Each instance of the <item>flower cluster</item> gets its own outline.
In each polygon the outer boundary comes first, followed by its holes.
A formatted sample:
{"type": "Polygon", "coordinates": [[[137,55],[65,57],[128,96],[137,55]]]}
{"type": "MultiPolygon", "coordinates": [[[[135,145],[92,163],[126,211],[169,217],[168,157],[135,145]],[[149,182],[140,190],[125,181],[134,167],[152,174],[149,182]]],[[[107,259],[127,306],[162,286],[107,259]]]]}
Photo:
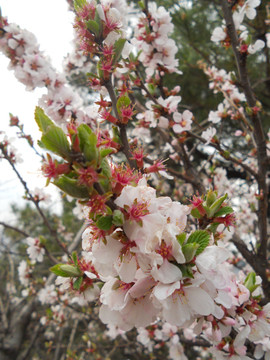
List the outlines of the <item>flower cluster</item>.
{"type": "MultiPolygon", "coordinates": [[[[249,20],[253,20],[257,15],[256,8],[260,5],[261,1],[259,0],[247,0],[245,1],[236,1],[233,7],[233,17],[234,25],[238,33],[239,37],[239,52],[242,54],[254,54],[264,48],[265,44],[263,40],[259,39],[252,45],[246,26],[242,25],[245,15],[249,20]]],[[[224,21],[222,26],[216,27],[213,32],[211,37],[211,41],[222,44],[223,46],[228,47],[230,46],[230,38],[226,27],[224,21]]]]}
{"type": "Polygon", "coordinates": [[[136,28],[135,37],[132,42],[141,53],[139,59],[146,68],[146,73],[149,79],[154,75],[158,76],[160,72],[174,72],[179,73],[178,66],[178,61],[176,58],[177,48],[175,42],[169,36],[173,31],[173,25],[169,14],[163,6],[159,7],[154,3],[150,3],[148,16],[141,17],[136,28]]]}
{"type": "MultiPolygon", "coordinates": [[[[141,4],[143,15],[138,22],[132,42],[139,52],[132,53],[124,28],[126,9],[123,0],[74,0],[77,41],[76,54],[67,61],[70,70],[83,67],[91,62],[96,64],[96,73],[86,74],[92,90],[100,90],[100,98],[84,113],[80,110],[82,102],[65,83],[65,79],[53,70],[31,34],[1,19],[4,33],[0,40],[2,51],[10,58],[16,77],[30,89],[45,86],[49,92],[40,101],[44,109],[36,107],[35,119],[41,133],[40,145],[55,155],[56,159],[49,155],[43,161],[42,170],[45,177],[67,195],[78,200],[76,210],[85,220],[82,236],[82,252],[80,256],[56,236],[57,245],[68,254],[60,260],[51,254],[44,237],[26,239],[29,262],[22,261],[19,266],[19,280],[25,288],[24,296],[35,294],[42,305],[47,304],[50,310],[40,320],[42,324],[60,329],[70,316],[72,304],[85,307],[95,300],[99,305],[99,317],[108,327],[112,337],[138,327],[138,340],[150,351],[167,343],[171,360],[187,359],[180,339],[185,338],[192,343],[199,335],[216,359],[247,360],[251,342],[255,345],[254,356],[259,359],[265,352],[269,357],[270,327],[270,304],[263,306],[260,302],[262,296],[261,281],[265,281],[246,268],[236,276],[234,266],[240,258],[234,257],[226,239],[241,236],[241,247],[247,240],[252,243],[258,232],[253,225],[257,219],[256,211],[264,198],[263,185],[256,185],[262,161],[255,161],[249,148],[247,160],[241,161],[226,150],[229,146],[218,139],[216,133],[223,119],[240,120],[247,133],[237,130],[234,135],[245,138],[247,147],[254,141],[246,114],[255,116],[261,109],[260,105],[247,108],[245,95],[236,86],[235,75],[214,67],[201,66],[210,79],[210,88],[224,97],[217,110],[209,113],[208,120],[213,126],[206,128],[196,121],[191,110],[180,111],[180,85],[171,90],[162,85],[172,73],[179,75],[176,43],[168,37],[174,31],[169,12],[153,3],[141,4]],[[162,173],[169,180],[175,179],[165,172],[164,162],[146,155],[146,151],[154,152],[152,144],[146,150],[135,136],[130,142],[128,137],[135,113],[138,121],[136,129],[157,131],[166,139],[160,149],[169,154],[170,161],[184,166],[171,167],[170,171],[178,181],[175,186],[168,182],[155,189],[156,175],[162,173]],[[212,153],[199,169],[192,168],[193,153],[209,144],[215,148],[224,161],[232,161],[227,170],[239,171],[244,169],[251,177],[248,189],[240,179],[229,180],[225,169],[220,166],[219,157],[212,153]],[[39,280],[43,288],[36,292],[33,279],[33,268],[43,261],[45,253],[54,264],[50,269],[57,277],[54,285],[50,280],[39,280]],[[145,100],[137,105],[135,93],[138,89],[145,100]],[[173,194],[179,201],[161,195],[166,185],[168,194],[173,194]],[[227,197],[233,197],[237,193],[238,198],[232,202],[237,212],[228,204],[227,197]],[[192,136],[201,143],[191,148],[189,140],[192,136]],[[195,177],[201,172],[207,176],[201,181],[195,177]],[[127,164],[117,162],[123,155],[127,158],[127,164]],[[141,68],[145,68],[146,80],[140,74],[141,68]],[[243,224],[235,227],[238,219],[243,224]],[[213,189],[205,191],[210,183],[213,189]],[[57,126],[50,118],[61,124],[57,126]]],[[[245,16],[250,20],[255,17],[259,0],[235,1],[232,10],[239,43],[237,48],[243,59],[262,48],[262,42],[250,43],[245,27],[241,24],[245,16]]],[[[212,40],[229,48],[231,40],[225,24],[214,30],[212,40]]],[[[9,150],[9,141],[5,139],[0,145],[3,153],[15,163],[15,153],[9,150]]],[[[31,198],[35,205],[46,198],[37,191],[31,198]]],[[[18,118],[11,116],[12,126],[18,126],[18,118]]],[[[89,353],[95,346],[86,338],[89,353]]],[[[248,255],[252,254],[247,246],[248,255]]]]}
{"type": "Polygon", "coordinates": [[[9,69],[14,70],[14,74],[18,80],[25,85],[28,91],[38,87],[46,87],[48,92],[41,97],[40,103],[55,122],[62,123],[72,116],[76,115],[78,121],[83,121],[92,122],[91,117],[83,113],[81,109],[82,103],[82,99],[72,90],[70,86],[66,84],[66,80],[64,76],[57,73],[50,63],[49,60],[39,48],[36,37],[28,31],[20,28],[14,24],[9,24],[7,20],[1,18],[4,35],[0,40],[0,49],[10,60],[9,69]]]}

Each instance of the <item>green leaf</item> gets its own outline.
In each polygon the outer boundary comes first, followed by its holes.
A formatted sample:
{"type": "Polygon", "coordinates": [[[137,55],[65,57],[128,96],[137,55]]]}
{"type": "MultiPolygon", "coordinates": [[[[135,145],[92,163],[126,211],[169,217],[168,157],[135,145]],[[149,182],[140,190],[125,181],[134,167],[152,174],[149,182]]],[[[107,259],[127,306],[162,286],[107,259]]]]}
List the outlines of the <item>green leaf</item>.
{"type": "Polygon", "coordinates": [[[195,256],[198,249],[200,245],[197,243],[187,243],[182,246],[182,251],[185,257],[187,263],[191,261],[194,257],[195,256]]]}
{"type": "Polygon", "coordinates": [[[147,87],[151,95],[154,95],[156,88],[157,87],[153,84],[149,83],[148,85],[147,83],[147,87]]]}
{"type": "Polygon", "coordinates": [[[49,126],[54,125],[53,121],[45,114],[43,109],[42,108],[37,106],[35,109],[35,120],[38,126],[40,131],[44,133],[47,129],[49,126]]]}
{"type": "Polygon", "coordinates": [[[210,189],[207,194],[206,199],[206,206],[209,207],[216,201],[217,196],[217,192],[210,189]]]}
{"type": "Polygon", "coordinates": [[[53,183],[64,192],[69,195],[75,198],[81,199],[85,199],[89,198],[89,194],[88,190],[85,186],[79,185],[77,180],[76,179],[72,179],[64,175],[63,175],[57,179],[55,179],[53,183]]]}
{"type": "Polygon", "coordinates": [[[75,265],[78,266],[78,259],[77,254],[74,250],[74,252],[72,252],[72,259],[75,265]]]}
{"type": "Polygon", "coordinates": [[[113,134],[113,138],[112,140],[117,143],[120,144],[121,144],[120,133],[119,128],[115,126],[112,127],[113,134]]]}
{"type": "Polygon", "coordinates": [[[37,142],[38,146],[42,148],[42,149],[46,149],[45,145],[41,142],[43,141],[38,140],[37,142]]]}
{"type": "Polygon", "coordinates": [[[101,160],[101,164],[100,166],[102,170],[102,174],[106,176],[109,179],[111,176],[111,168],[107,159],[105,158],[103,158],[102,162],[101,160]]]}
{"type": "Polygon", "coordinates": [[[85,124],[81,124],[77,129],[80,143],[80,147],[86,158],[89,161],[97,160],[98,155],[98,151],[96,146],[97,142],[97,138],[95,133],[90,129],[90,127],[85,124]]]}
{"type": "Polygon", "coordinates": [[[73,284],[73,288],[76,290],[79,290],[83,281],[83,277],[81,276],[77,278],[73,284]]]}
{"type": "Polygon", "coordinates": [[[46,245],[47,241],[45,237],[41,235],[39,236],[39,240],[42,245],[46,245]]]}
{"type": "Polygon", "coordinates": [[[98,77],[95,73],[89,72],[87,72],[86,75],[87,77],[94,78],[98,78],[98,77]]]}
{"type": "Polygon", "coordinates": [[[74,0],[73,4],[74,4],[75,11],[77,12],[87,4],[87,0],[74,0]]]}
{"type": "Polygon", "coordinates": [[[101,68],[101,60],[99,60],[96,66],[97,68],[97,73],[99,78],[102,79],[103,79],[104,75],[104,73],[102,69],[101,68]]]}
{"type": "Polygon", "coordinates": [[[208,232],[204,230],[196,230],[190,235],[187,241],[187,244],[194,243],[200,244],[196,252],[196,255],[198,255],[203,252],[204,249],[208,246],[210,238],[210,236],[208,232]]]}
{"type": "Polygon", "coordinates": [[[72,265],[66,264],[60,264],[60,265],[59,269],[66,273],[67,276],[72,277],[77,277],[82,275],[82,273],[78,267],[72,265]]]}
{"type": "Polygon", "coordinates": [[[117,105],[116,103],[118,113],[120,113],[122,108],[124,107],[124,108],[129,106],[130,102],[131,102],[128,96],[125,95],[120,97],[119,98],[117,101],[117,105]]]}
{"type": "Polygon", "coordinates": [[[182,276],[185,277],[190,278],[194,278],[191,265],[178,264],[178,266],[182,273],[182,276]]]}
{"type": "Polygon", "coordinates": [[[184,233],[182,233],[178,235],[176,235],[177,240],[180,245],[182,246],[184,243],[186,239],[186,233],[182,232],[184,233]]]}
{"type": "Polygon", "coordinates": [[[217,223],[212,223],[208,228],[208,230],[212,232],[214,235],[216,233],[217,229],[217,227],[221,224],[219,223],[215,222],[217,223]]]}
{"type": "Polygon", "coordinates": [[[54,125],[52,125],[48,127],[46,131],[41,138],[41,143],[45,146],[47,150],[51,151],[67,160],[70,156],[70,146],[66,136],[64,132],[61,128],[54,125]]]}
{"type": "Polygon", "coordinates": [[[234,211],[231,207],[227,206],[225,206],[223,207],[215,213],[215,217],[218,217],[229,214],[234,212],[234,211]]]}
{"type": "Polygon", "coordinates": [[[113,223],[112,224],[113,218],[113,216],[109,215],[111,216],[102,216],[97,220],[96,225],[98,228],[105,231],[110,230],[111,227],[113,223]]]}
{"type": "Polygon", "coordinates": [[[252,272],[248,274],[245,280],[244,284],[246,287],[250,292],[251,294],[259,285],[257,284],[256,286],[256,276],[255,272],[252,272]]]}
{"type": "Polygon", "coordinates": [[[112,223],[116,226],[122,226],[124,222],[124,217],[123,213],[119,210],[114,210],[113,213],[113,218],[112,223]]]}
{"type": "Polygon", "coordinates": [[[117,40],[114,45],[114,51],[115,51],[113,60],[113,64],[117,63],[121,57],[121,54],[123,49],[126,42],[126,39],[121,38],[117,40]]]}
{"type": "Polygon", "coordinates": [[[66,265],[64,264],[58,264],[54,265],[54,266],[50,268],[50,271],[54,273],[55,275],[65,277],[70,277],[67,273],[60,268],[62,265],[66,265]]]}
{"type": "Polygon", "coordinates": [[[191,214],[194,218],[199,219],[202,217],[198,209],[196,208],[195,208],[191,210],[191,214]]]}
{"type": "Polygon", "coordinates": [[[97,36],[99,35],[99,31],[100,29],[99,25],[96,21],[92,20],[88,20],[86,23],[87,25],[87,29],[91,31],[90,32],[97,36]]]}
{"type": "Polygon", "coordinates": [[[220,208],[222,204],[226,199],[227,198],[227,194],[225,194],[225,195],[217,199],[210,207],[210,208],[207,209],[207,213],[208,217],[212,218],[215,214],[220,208]]]}
{"type": "Polygon", "coordinates": [[[114,153],[116,152],[115,148],[113,148],[107,147],[109,148],[104,148],[100,150],[100,154],[101,158],[103,158],[109,155],[110,154],[114,153]]]}
{"type": "Polygon", "coordinates": [[[139,7],[143,10],[145,9],[145,5],[143,1],[139,1],[138,3],[139,7]]]}
{"type": "Polygon", "coordinates": [[[100,17],[98,11],[95,11],[95,16],[94,21],[98,24],[99,28],[99,31],[97,35],[98,36],[98,40],[102,40],[99,38],[102,36],[103,32],[103,22],[100,17]]]}
{"type": "Polygon", "coordinates": [[[53,315],[53,312],[51,308],[46,308],[45,313],[46,311],[46,316],[50,319],[52,319],[53,315]]]}

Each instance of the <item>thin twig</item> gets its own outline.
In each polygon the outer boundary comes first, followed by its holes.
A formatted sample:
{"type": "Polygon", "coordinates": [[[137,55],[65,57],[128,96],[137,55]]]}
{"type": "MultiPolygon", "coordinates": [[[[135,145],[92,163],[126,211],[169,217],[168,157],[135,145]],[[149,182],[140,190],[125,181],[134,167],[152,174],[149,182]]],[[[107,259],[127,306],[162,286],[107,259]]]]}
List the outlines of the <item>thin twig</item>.
{"type": "Polygon", "coordinates": [[[10,225],[4,222],[0,221],[0,225],[4,226],[5,228],[10,229],[19,233],[25,237],[29,237],[29,234],[22,230],[16,227],[10,225]]]}
{"type": "Polygon", "coordinates": [[[35,200],[30,191],[26,183],[20,174],[12,161],[6,153],[2,147],[1,148],[2,150],[6,160],[7,160],[23,186],[30,199],[34,204],[45,225],[48,229],[50,233],[56,241],[60,247],[64,250],[65,253],[69,255],[68,251],[64,245],[62,243],[58,237],[56,232],[51,226],[47,218],[42,210],[39,205],[39,201],[35,200]]]}

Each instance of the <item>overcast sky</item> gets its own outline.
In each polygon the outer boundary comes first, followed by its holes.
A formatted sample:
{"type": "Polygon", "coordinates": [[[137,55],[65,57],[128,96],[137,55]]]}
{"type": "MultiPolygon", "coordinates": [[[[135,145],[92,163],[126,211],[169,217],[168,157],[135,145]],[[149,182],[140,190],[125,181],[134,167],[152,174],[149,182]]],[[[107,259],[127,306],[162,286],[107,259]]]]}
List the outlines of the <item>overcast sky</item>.
{"type": "MultiPolygon", "coordinates": [[[[40,47],[51,59],[53,66],[61,72],[61,66],[63,57],[72,49],[71,41],[73,37],[73,14],[68,10],[68,6],[66,0],[2,0],[1,5],[2,15],[8,17],[9,23],[15,23],[24,28],[34,33],[38,40],[40,47]]],[[[33,92],[26,91],[25,86],[18,82],[11,71],[7,69],[9,60],[0,52],[0,80],[0,130],[8,132],[9,136],[14,135],[14,129],[10,129],[8,125],[9,121],[9,113],[18,116],[25,125],[25,132],[32,134],[36,139],[39,134],[34,119],[34,110],[44,90],[38,89],[33,92]]],[[[16,177],[5,162],[1,160],[0,165],[1,169],[0,188],[0,219],[7,221],[12,221],[12,215],[9,210],[9,203],[14,202],[21,204],[24,192],[22,185],[17,181],[16,177]]],[[[24,163],[18,167],[28,182],[31,189],[44,186],[45,181],[38,170],[40,167],[40,161],[28,152],[29,155],[24,159],[24,163]]],[[[20,150],[23,154],[29,148],[23,145],[21,139],[20,150]]]]}

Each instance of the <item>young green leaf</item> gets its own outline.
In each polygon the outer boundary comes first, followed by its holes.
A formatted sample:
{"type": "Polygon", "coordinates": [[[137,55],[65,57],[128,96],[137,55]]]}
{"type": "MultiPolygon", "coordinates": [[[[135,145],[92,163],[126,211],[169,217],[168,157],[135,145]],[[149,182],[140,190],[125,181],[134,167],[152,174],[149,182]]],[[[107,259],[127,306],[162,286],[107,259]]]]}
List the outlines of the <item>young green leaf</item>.
{"type": "Polygon", "coordinates": [[[197,243],[187,243],[182,246],[182,251],[185,257],[187,263],[191,261],[194,257],[195,256],[198,249],[200,245],[197,243]]]}
{"type": "Polygon", "coordinates": [[[62,265],[66,265],[64,264],[58,264],[54,265],[54,266],[50,268],[50,271],[54,273],[55,275],[63,277],[70,277],[67,273],[60,268],[62,265]]]}
{"type": "Polygon", "coordinates": [[[41,138],[41,143],[45,146],[47,150],[51,151],[65,159],[69,159],[70,155],[70,146],[66,136],[64,132],[61,128],[54,125],[52,125],[48,127],[46,131],[41,138]]]}
{"type": "Polygon", "coordinates": [[[250,292],[251,294],[259,285],[257,284],[256,286],[256,276],[255,272],[250,272],[247,276],[245,280],[244,284],[246,287],[250,292]]]}
{"type": "Polygon", "coordinates": [[[226,199],[227,198],[227,194],[225,194],[225,195],[217,199],[208,209],[207,213],[209,218],[213,217],[215,214],[220,208],[223,203],[226,199]]]}
{"type": "Polygon", "coordinates": [[[204,249],[208,246],[210,238],[210,236],[208,232],[204,230],[196,230],[190,235],[187,241],[187,244],[194,243],[200,244],[196,252],[196,255],[198,255],[203,252],[204,249]]]}
{"type": "Polygon", "coordinates": [[[74,252],[72,252],[72,259],[75,265],[78,266],[78,259],[77,254],[74,250],[74,252]]]}
{"type": "Polygon", "coordinates": [[[100,28],[99,30],[99,25],[96,21],[92,20],[88,20],[86,23],[87,25],[87,29],[96,36],[98,36],[99,32],[100,28]]]}
{"type": "Polygon", "coordinates": [[[131,102],[128,96],[125,95],[120,97],[119,98],[117,101],[117,105],[116,103],[117,109],[117,110],[120,114],[121,112],[121,110],[124,106],[124,108],[129,106],[130,102],[131,102]]]}
{"type": "Polygon", "coordinates": [[[45,114],[43,109],[42,108],[37,106],[35,109],[35,120],[38,126],[40,131],[44,133],[47,129],[49,126],[54,125],[53,121],[45,114]]]}
{"type": "Polygon", "coordinates": [[[207,194],[206,197],[206,206],[209,207],[216,201],[217,196],[217,192],[210,189],[207,194]]]}
{"type": "Polygon", "coordinates": [[[76,290],[79,290],[83,281],[83,277],[81,276],[77,278],[73,284],[73,288],[76,290]]]}
{"type": "Polygon", "coordinates": [[[202,217],[198,209],[196,208],[195,208],[191,210],[191,214],[194,218],[199,219],[202,217]]]}
{"type": "Polygon", "coordinates": [[[84,199],[85,199],[89,198],[89,194],[88,190],[85,186],[79,185],[77,180],[76,179],[72,179],[64,175],[63,175],[57,179],[55,179],[53,183],[65,193],[75,198],[84,199]]]}
{"type": "Polygon", "coordinates": [[[96,225],[99,229],[100,229],[105,231],[110,230],[111,227],[113,223],[112,224],[113,220],[113,216],[102,216],[97,220],[96,225]]]}
{"type": "Polygon", "coordinates": [[[234,211],[231,207],[227,206],[223,206],[225,207],[220,208],[220,210],[219,210],[215,213],[215,217],[218,217],[229,214],[234,212],[234,211]]]}
{"type": "Polygon", "coordinates": [[[188,264],[178,264],[178,266],[182,273],[183,278],[187,277],[188,278],[194,278],[192,270],[192,267],[188,264]]]}
{"type": "Polygon", "coordinates": [[[177,240],[181,246],[183,245],[186,239],[186,236],[187,234],[183,232],[184,233],[182,233],[178,235],[176,235],[177,240]]]}
{"type": "Polygon", "coordinates": [[[87,4],[87,0],[74,0],[74,3],[73,1],[75,11],[77,12],[87,4]]]}
{"type": "Polygon", "coordinates": [[[124,217],[123,213],[119,210],[114,210],[113,213],[113,219],[112,221],[115,226],[122,226],[124,222],[124,217]]]}
{"type": "Polygon", "coordinates": [[[111,176],[111,168],[109,164],[107,159],[105,158],[103,158],[102,162],[101,160],[101,164],[100,166],[102,170],[102,174],[106,176],[109,179],[111,176]]]}
{"type": "Polygon", "coordinates": [[[121,38],[117,40],[114,45],[114,51],[115,51],[113,59],[113,64],[117,63],[121,57],[121,54],[123,50],[124,46],[126,42],[126,39],[121,38]]]}
{"type": "Polygon", "coordinates": [[[65,272],[67,276],[72,277],[77,277],[82,275],[81,271],[75,266],[67,264],[61,264],[59,268],[64,272],[65,272]]]}
{"type": "Polygon", "coordinates": [[[80,143],[80,147],[86,158],[89,161],[97,160],[98,155],[98,151],[96,147],[97,142],[97,138],[95,133],[85,124],[81,124],[77,129],[80,143]]]}
{"type": "Polygon", "coordinates": [[[116,152],[115,148],[104,148],[100,150],[100,154],[101,158],[103,158],[111,154],[116,152]]]}

